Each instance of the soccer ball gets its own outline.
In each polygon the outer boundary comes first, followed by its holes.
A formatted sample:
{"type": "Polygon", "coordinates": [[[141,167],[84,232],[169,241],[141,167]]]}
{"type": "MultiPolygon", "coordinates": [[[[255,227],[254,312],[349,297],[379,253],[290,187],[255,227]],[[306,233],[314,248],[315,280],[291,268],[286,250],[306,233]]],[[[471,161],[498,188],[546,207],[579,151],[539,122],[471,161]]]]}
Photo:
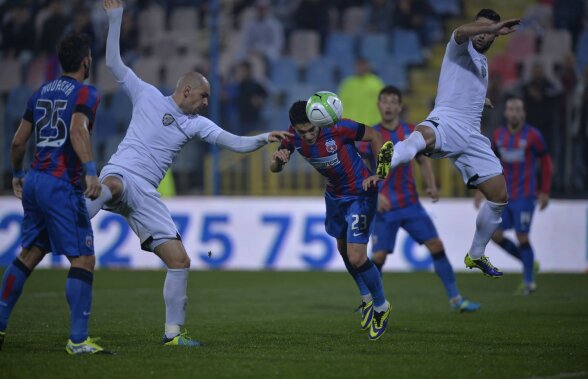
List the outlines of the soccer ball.
{"type": "Polygon", "coordinates": [[[341,101],[336,94],[328,91],[319,91],[312,95],[307,102],[306,109],[307,117],[312,124],[319,127],[328,127],[337,123],[342,116],[343,110],[343,106],[341,101]]]}

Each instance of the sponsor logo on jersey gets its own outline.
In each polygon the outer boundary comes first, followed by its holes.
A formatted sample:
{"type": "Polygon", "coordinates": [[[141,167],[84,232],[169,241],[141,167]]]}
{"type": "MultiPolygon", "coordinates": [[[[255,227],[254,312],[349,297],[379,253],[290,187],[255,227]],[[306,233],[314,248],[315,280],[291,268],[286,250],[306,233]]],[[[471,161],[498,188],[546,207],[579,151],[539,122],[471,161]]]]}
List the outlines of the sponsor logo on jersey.
{"type": "Polygon", "coordinates": [[[335,166],[341,163],[336,153],[327,157],[317,158],[307,158],[307,160],[311,165],[317,169],[324,169],[335,166]]]}
{"type": "Polygon", "coordinates": [[[163,116],[162,121],[162,122],[164,126],[168,126],[172,124],[175,120],[173,116],[171,114],[167,113],[163,116]]]}
{"type": "Polygon", "coordinates": [[[325,145],[326,149],[329,153],[334,153],[337,149],[337,147],[336,142],[332,139],[330,139],[325,141],[325,145]]]}

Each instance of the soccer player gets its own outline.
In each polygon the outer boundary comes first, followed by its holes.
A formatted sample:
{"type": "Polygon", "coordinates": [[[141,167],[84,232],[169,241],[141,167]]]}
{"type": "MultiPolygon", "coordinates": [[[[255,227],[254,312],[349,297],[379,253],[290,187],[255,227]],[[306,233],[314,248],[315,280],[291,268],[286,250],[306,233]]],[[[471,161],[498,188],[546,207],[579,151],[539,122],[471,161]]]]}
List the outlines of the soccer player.
{"type": "MultiPolygon", "coordinates": [[[[502,213],[502,223],[492,237],[493,241],[511,255],[521,261],[523,265],[523,282],[520,290],[522,294],[527,295],[536,290],[534,252],[529,241],[529,234],[534,211],[537,201],[540,210],[545,209],[548,204],[552,178],[553,165],[543,137],[539,131],[525,122],[526,115],[523,100],[517,97],[512,97],[506,101],[504,114],[506,125],[496,130],[492,137],[492,146],[503,166],[510,197],[509,203],[502,213]],[[504,230],[515,229],[518,246],[504,235],[504,230]],[[536,161],[539,160],[541,167],[541,185],[537,191],[536,161]]],[[[477,191],[475,199],[476,208],[480,206],[483,195],[477,191]]]]}
{"type": "MultiPolygon", "coordinates": [[[[464,260],[466,267],[480,269],[485,275],[496,278],[504,274],[494,266],[484,254],[486,246],[501,221],[501,215],[508,202],[507,189],[500,162],[491,149],[489,140],[480,133],[481,114],[485,105],[488,82],[488,64],[484,54],[491,46],[497,36],[510,34],[516,30],[516,26],[520,23],[519,19],[500,21],[500,17],[494,10],[482,9],[477,14],[474,22],[460,26],[453,33],[448,43],[442,64],[435,106],[425,121],[421,122],[409,136],[395,146],[390,142],[386,142],[380,153],[377,174],[384,177],[388,170],[409,162],[419,153],[425,153],[433,158],[450,158],[462,175],[465,183],[471,187],[477,187],[485,196],[488,201],[481,207],[476,220],[476,229],[471,246],[464,260]]],[[[373,185],[376,180],[372,178],[365,184],[373,185]]]]}
{"type": "Polygon", "coordinates": [[[289,114],[291,125],[288,130],[295,135],[283,141],[277,151],[273,154],[270,166],[271,172],[280,172],[294,151],[298,151],[317,171],[327,179],[327,185],[325,193],[326,213],[325,226],[326,232],[337,240],[337,246],[347,269],[358,285],[362,302],[360,308],[362,312],[361,327],[365,330],[369,328],[369,338],[376,341],[385,332],[391,307],[385,296],[380,274],[367,255],[367,245],[370,233],[370,228],[376,209],[377,193],[375,189],[362,190],[362,182],[370,173],[361,158],[355,145],[355,141],[370,141],[373,151],[379,151],[383,143],[381,135],[364,125],[348,119],[341,120],[331,127],[320,128],[310,123],[306,113],[306,101],[297,101],[290,107],[289,114]]]}
{"type": "Polygon", "coordinates": [[[196,72],[186,73],[179,78],[174,93],[170,96],[165,96],[153,86],[140,80],[134,72],[123,63],[120,54],[119,41],[123,8],[121,0],[104,0],[103,5],[109,20],[106,50],[106,64],[130,97],[133,105],[132,118],[126,134],[118,149],[101,172],[102,195],[94,201],[87,202],[88,212],[92,218],[104,205],[107,210],[123,215],[139,239],[143,250],[153,252],[164,262],[168,269],[163,289],[166,317],[163,339],[164,345],[201,346],[200,342],[190,338],[180,329],[185,320],[185,310],[187,303],[187,284],[190,261],[169,211],[160,198],[156,189],[171,165],[174,158],[185,144],[193,138],[199,138],[212,144],[221,146],[236,152],[251,152],[271,142],[277,142],[289,135],[284,132],[272,132],[250,137],[239,137],[225,131],[210,120],[198,114],[207,106],[210,88],[207,78],[196,72]]]}
{"type": "MultiPolygon", "coordinates": [[[[393,252],[398,231],[401,226],[418,244],[424,244],[430,251],[433,261],[434,269],[444,286],[452,309],[461,312],[472,312],[479,309],[480,305],[462,297],[457,287],[455,276],[451,264],[446,256],[443,244],[430,217],[422,206],[419,200],[413,175],[411,162],[394,168],[380,186],[378,198],[378,205],[372,235],[372,260],[380,271],[385,263],[388,254],[393,252]]],[[[398,88],[391,86],[386,86],[380,91],[377,104],[381,119],[380,123],[375,125],[373,129],[380,133],[384,139],[396,143],[403,140],[414,130],[414,126],[400,121],[400,114],[402,107],[402,94],[398,88]]],[[[421,154],[417,154],[415,158],[421,169],[422,174],[426,184],[426,193],[436,202],[439,197],[430,161],[421,154]]],[[[375,157],[368,143],[359,142],[360,155],[375,168],[375,157]]]]}
{"type": "Polygon", "coordinates": [[[30,97],[23,117],[11,145],[11,156],[13,171],[13,189],[16,197],[21,198],[24,210],[22,226],[22,249],[19,255],[8,267],[4,274],[0,291],[0,350],[3,343],[10,314],[22,292],[25,281],[46,253],[65,255],[71,264],[66,283],[66,296],[70,310],[70,335],[65,350],[70,354],[92,354],[106,351],[88,336],[88,325],[92,299],[92,286],[95,261],[92,229],[83,196],[93,199],[100,195],[101,189],[92,155],[90,136],[100,96],[95,88],[82,82],[88,78],[92,62],[89,36],[82,34],[73,34],[65,37],[58,45],[58,55],[63,74],[58,78],[44,84],[30,97]],[[33,133],[35,137],[36,153],[30,170],[26,176],[22,165],[27,143],[33,133]],[[85,184],[85,192],[82,188],[82,177],[85,184]]]}

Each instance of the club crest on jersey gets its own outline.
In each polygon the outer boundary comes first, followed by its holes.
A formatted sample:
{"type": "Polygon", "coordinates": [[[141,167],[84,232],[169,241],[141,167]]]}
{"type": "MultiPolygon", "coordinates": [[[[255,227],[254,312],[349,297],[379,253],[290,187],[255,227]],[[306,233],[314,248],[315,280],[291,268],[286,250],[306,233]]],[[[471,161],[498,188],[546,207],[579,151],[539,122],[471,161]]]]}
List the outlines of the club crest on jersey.
{"type": "Polygon", "coordinates": [[[162,122],[164,126],[168,126],[172,124],[175,120],[173,116],[171,114],[167,113],[163,116],[162,121],[162,122]]]}
{"type": "Polygon", "coordinates": [[[332,139],[330,139],[325,141],[325,145],[326,149],[329,153],[334,153],[337,149],[337,147],[336,142],[332,139]]]}
{"type": "Polygon", "coordinates": [[[88,235],[86,235],[85,242],[86,246],[90,248],[93,244],[93,240],[92,236],[88,235]]]}

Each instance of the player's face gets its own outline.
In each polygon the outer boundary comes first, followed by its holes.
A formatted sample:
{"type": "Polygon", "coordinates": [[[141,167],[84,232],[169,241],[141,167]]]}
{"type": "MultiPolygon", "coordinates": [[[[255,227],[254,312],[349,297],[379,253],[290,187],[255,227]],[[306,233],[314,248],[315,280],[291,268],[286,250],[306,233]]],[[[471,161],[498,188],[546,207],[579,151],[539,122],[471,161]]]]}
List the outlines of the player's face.
{"type": "Polygon", "coordinates": [[[510,127],[516,129],[523,125],[525,121],[525,116],[526,116],[522,100],[518,99],[512,99],[508,100],[505,106],[505,113],[504,113],[507,124],[510,127]]]}
{"type": "Polygon", "coordinates": [[[82,64],[82,65],[84,69],[84,80],[88,79],[90,74],[90,69],[92,65],[92,58],[90,52],[87,57],[83,59],[82,64]]]}
{"type": "MultiPolygon", "coordinates": [[[[494,33],[482,33],[472,37],[472,42],[475,49],[480,53],[485,53],[491,46],[496,36],[494,33]]],[[[486,24],[494,24],[495,22],[491,20],[482,17],[478,19],[477,18],[476,22],[486,24]]]]}
{"type": "Polygon", "coordinates": [[[314,145],[318,137],[319,131],[319,127],[312,125],[310,122],[308,123],[294,125],[295,130],[306,143],[310,145],[314,145]]]}
{"type": "Polygon", "coordinates": [[[378,104],[378,108],[383,122],[388,122],[392,121],[398,117],[402,109],[402,105],[401,104],[398,95],[394,94],[382,94],[379,99],[378,104]]]}
{"type": "Polygon", "coordinates": [[[210,94],[210,88],[208,82],[207,82],[193,89],[188,87],[189,89],[187,92],[186,100],[188,112],[186,113],[193,114],[199,114],[208,106],[208,102],[210,94]]]}

